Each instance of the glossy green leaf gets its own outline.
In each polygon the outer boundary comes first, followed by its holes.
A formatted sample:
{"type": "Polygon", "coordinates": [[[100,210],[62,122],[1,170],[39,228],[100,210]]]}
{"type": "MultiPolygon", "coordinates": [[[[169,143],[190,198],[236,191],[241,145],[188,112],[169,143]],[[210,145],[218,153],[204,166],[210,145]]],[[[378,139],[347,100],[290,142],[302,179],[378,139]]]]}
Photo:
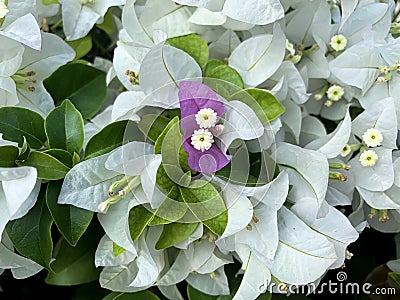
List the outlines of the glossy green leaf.
{"type": "Polygon", "coordinates": [[[220,66],[225,65],[222,61],[215,59],[212,60],[208,61],[204,69],[204,76],[208,76],[206,75],[209,74],[216,68],[220,66]]]}
{"type": "Polygon", "coordinates": [[[162,142],[161,150],[162,156],[162,161],[165,170],[171,179],[177,183],[181,185],[185,186],[190,183],[190,172],[191,170],[188,164],[188,153],[183,149],[182,142],[182,135],[180,131],[180,125],[178,120],[179,119],[175,118],[170,122],[172,125],[166,133],[162,142]],[[189,172],[189,174],[185,174],[185,172],[189,172]]]}
{"type": "Polygon", "coordinates": [[[81,113],[84,119],[92,118],[100,109],[107,95],[106,78],[106,74],[103,72],[93,67],[78,63],[73,63],[71,64],[66,64],[58,69],[48,78],[44,82],[46,89],[52,96],[56,105],[60,105],[64,99],[69,99],[81,113]]]}
{"type": "Polygon", "coordinates": [[[24,135],[23,140],[23,141],[20,153],[18,159],[19,160],[25,160],[29,157],[31,149],[29,144],[24,135]]]}
{"type": "Polygon", "coordinates": [[[62,185],[62,181],[53,181],[48,184],[46,192],[46,202],[52,217],[57,227],[66,240],[70,245],[75,246],[81,237],[87,229],[93,217],[93,212],[76,207],[71,205],[65,204],[58,204],[57,202],[60,191],[62,185]]]}
{"type": "Polygon", "coordinates": [[[94,262],[96,247],[100,239],[102,231],[92,227],[86,233],[80,240],[75,247],[70,246],[65,239],[61,239],[56,248],[55,255],[55,260],[51,265],[53,272],[49,272],[45,280],[46,284],[65,286],[77,285],[93,281],[98,279],[101,269],[95,267],[94,262]]]}
{"type": "Polygon", "coordinates": [[[113,242],[113,253],[115,257],[116,257],[125,252],[126,250],[122,247],[113,242]]]}
{"type": "Polygon", "coordinates": [[[266,123],[265,117],[261,115],[260,109],[261,107],[262,111],[267,118],[267,121],[273,121],[285,112],[285,108],[276,98],[273,94],[265,90],[258,89],[254,88],[250,88],[239,92],[233,95],[232,98],[234,100],[239,100],[245,103],[253,109],[256,113],[262,123],[266,123]]]}
{"type": "Polygon", "coordinates": [[[153,217],[153,213],[142,205],[139,205],[132,208],[129,213],[129,228],[131,237],[133,241],[136,241],[140,236],[153,217]]]}
{"type": "Polygon", "coordinates": [[[115,292],[111,293],[102,299],[103,300],[160,300],[159,297],[158,297],[149,291],[139,291],[141,292],[131,293],[123,293],[115,292]]]}
{"type": "Polygon", "coordinates": [[[166,198],[158,208],[155,213],[153,219],[150,221],[149,226],[153,226],[163,224],[169,224],[177,221],[183,217],[187,211],[187,207],[182,198],[180,194],[178,185],[173,185],[166,198]]]}
{"type": "Polygon", "coordinates": [[[168,124],[170,120],[167,118],[160,115],[150,114],[142,117],[138,124],[138,126],[142,133],[147,137],[153,142],[155,142],[160,135],[168,124]]]}
{"type": "Polygon", "coordinates": [[[37,113],[27,109],[19,107],[2,107],[0,110],[0,132],[3,133],[3,139],[9,140],[14,142],[18,142],[20,146],[22,145],[24,140],[24,136],[31,147],[37,149],[42,147],[47,138],[45,133],[44,126],[44,119],[37,113]]]}
{"type": "Polygon", "coordinates": [[[197,223],[172,223],[170,224],[164,225],[163,230],[160,237],[155,246],[156,250],[164,249],[172,246],[184,240],[190,236],[194,232],[198,225],[197,223]]]}
{"type": "Polygon", "coordinates": [[[179,123],[179,119],[178,117],[174,117],[172,120],[171,119],[167,125],[158,137],[155,143],[154,148],[154,153],[157,154],[161,154],[162,146],[165,137],[167,133],[175,124],[179,123]]]}
{"type": "Polygon", "coordinates": [[[110,9],[109,9],[104,16],[103,21],[102,23],[98,24],[95,26],[101,29],[105,32],[110,35],[113,33],[114,29],[114,23],[112,14],[110,9]]]}
{"type": "Polygon", "coordinates": [[[181,195],[191,211],[198,219],[200,221],[212,231],[216,234],[221,236],[225,230],[228,220],[228,213],[223,199],[213,185],[203,180],[194,180],[188,188],[180,188],[181,195]]]}
{"type": "Polygon", "coordinates": [[[58,160],[65,165],[70,168],[72,168],[73,164],[73,156],[68,151],[61,149],[50,149],[42,152],[50,155],[58,160]]]}
{"type": "Polygon", "coordinates": [[[213,63],[213,67],[209,66],[206,69],[205,76],[206,78],[204,82],[207,84],[213,81],[208,79],[209,78],[213,78],[223,80],[233,84],[239,87],[240,88],[244,88],[244,83],[242,78],[238,72],[234,69],[225,64],[219,65],[213,63]]]}
{"type": "Polygon", "coordinates": [[[61,162],[52,156],[43,152],[33,151],[27,160],[16,163],[20,166],[31,166],[36,168],[38,173],[38,178],[48,180],[56,180],[64,178],[67,172],[71,169],[65,165],[61,162]]]}
{"type": "MultiPolygon", "coordinates": [[[[158,186],[166,192],[169,193],[174,187],[178,187],[176,183],[171,180],[168,176],[162,164],[160,166],[157,171],[156,178],[156,182],[158,186]]],[[[172,192],[171,197],[173,199],[177,199],[175,195],[177,194],[172,192]]]]}
{"type": "Polygon", "coordinates": [[[218,60],[210,60],[207,64],[205,68],[204,75],[204,83],[210,87],[220,95],[229,100],[232,95],[240,91],[244,88],[244,84],[242,79],[239,73],[234,69],[230,67],[222,62],[218,60]]]}
{"type": "Polygon", "coordinates": [[[61,104],[49,113],[45,120],[45,128],[50,148],[64,149],[72,154],[75,152],[79,153],[82,148],[84,140],[84,123],[81,114],[69,100],[64,100],[61,104]]]}
{"type": "Polygon", "coordinates": [[[50,231],[53,220],[49,212],[45,202],[45,195],[44,190],[42,190],[34,207],[23,217],[9,222],[6,227],[6,231],[14,246],[18,251],[18,252],[50,270],[50,261],[52,257],[53,244],[50,231]]]}
{"type": "Polygon", "coordinates": [[[16,161],[19,155],[19,150],[17,147],[9,145],[5,145],[7,146],[1,146],[0,149],[0,167],[12,167],[16,166],[16,161]]]}
{"type": "Polygon", "coordinates": [[[139,130],[136,123],[129,121],[124,120],[122,121],[115,122],[108,125],[90,139],[86,147],[85,152],[85,160],[102,155],[111,151],[125,143],[136,140],[143,140],[143,135],[139,130]]]}
{"type": "Polygon", "coordinates": [[[188,35],[171,38],[167,40],[167,44],[184,51],[194,58],[202,69],[207,63],[209,55],[209,51],[207,43],[202,38],[195,34],[190,34],[188,35]]]}
{"type": "Polygon", "coordinates": [[[79,59],[86,55],[88,53],[89,53],[92,48],[93,44],[92,41],[92,37],[89,35],[86,36],[77,40],[69,41],[66,42],[74,49],[76,53],[75,60],[79,59]]]}
{"type": "Polygon", "coordinates": [[[400,274],[398,274],[394,272],[389,272],[388,274],[396,283],[396,284],[400,286],[400,274]]]}
{"type": "Polygon", "coordinates": [[[192,286],[188,284],[187,287],[188,300],[217,300],[219,299],[218,296],[213,296],[205,294],[192,287],[192,286]]]}
{"type": "Polygon", "coordinates": [[[59,4],[57,3],[59,3],[58,0],[42,0],[43,5],[59,4]]]}

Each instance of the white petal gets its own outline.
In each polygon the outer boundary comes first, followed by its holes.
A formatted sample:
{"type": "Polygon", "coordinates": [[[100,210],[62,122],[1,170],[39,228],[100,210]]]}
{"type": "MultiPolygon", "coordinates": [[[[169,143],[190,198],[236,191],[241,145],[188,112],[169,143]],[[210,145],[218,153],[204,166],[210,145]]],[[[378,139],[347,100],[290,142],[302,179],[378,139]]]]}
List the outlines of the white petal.
{"type": "Polygon", "coordinates": [[[232,18],[244,22],[259,25],[263,25],[272,23],[279,19],[283,18],[284,14],[283,8],[278,0],[271,0],[267,1],[259,0],[249,0],[245,2],[238,0],[226,0],[223,9],[223,13],[232,18]]]}
{"type": "Polygon", "coordinates": [[[349,139],[351,131],[351,119],[348,111],[344,119],[337,127],[332,133],[323,137],[317,139],[305,146],[305,148],[314,150],[320,152],[324,154],[329,158],[333,158],[338,156],[341,152],[343,148],[347,143],[349,139]]]}
{"type": "Polygon", "coordinates": [[[274,24],[274,34],[259,35],[251,38],[245,41],[235,48],[229,59],[229,65],[237,70],[242,77],[246,85],[251,86],[256,86],[260,84],[270,77],[279,67],[284,57],[286,43],[286,39],[283,32],[278,24],[274,24]]]}
{"type": "Polygon", "coordinates": [[[4,28],[0,32],[1,35],[9,37],[35,50],[41,50],[41,34],[40,29],[34,16],[30,13],[25,15],[15,20],[15,21],[4,28]]]}
{"type": "Polygon", "coordinates": [[[145,94],[159,103],[157,106],[168,108],[175,108],[179,107],[178,94],[178,82],[185,79],[190,79],[199,81],[202,73],[200,68],[194,59],[185,52],[179,49],[169,46],[167,46],[162,43],[155,46],[145,57],[140,68],[139,75],[140,84],[145,94]]]}

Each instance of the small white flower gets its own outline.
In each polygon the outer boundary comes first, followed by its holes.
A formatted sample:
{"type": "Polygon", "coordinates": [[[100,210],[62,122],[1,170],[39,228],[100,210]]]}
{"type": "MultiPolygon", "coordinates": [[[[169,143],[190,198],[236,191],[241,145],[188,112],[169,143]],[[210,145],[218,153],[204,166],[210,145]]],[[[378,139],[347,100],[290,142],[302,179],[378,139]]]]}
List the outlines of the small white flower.
{"type": "Polygon", "coordinates": [[[347,38],[341,34],[337,34],[339,35],[336,35],[331,38],[330,45],[335,51],[341,51],[345,49],[347,44],[347,38]]]}
{"type": "Polygon", "coordinates": [[[359,159],[361,163],[361,165],[367,167],[371,167],[375,165],[378,159],[378,156],[375,151],[371,150],[366,150],[361,154],[359,159]]]}
{"type": "Polygon", "coordinates": [[[7,14],[8,12],[9,14],[9,11],[5,3],[1,1],[0,2],[0,19],[4,18],[7,14]]]}
{"type": "Polygon", "coordinates": [[[327,93],[327,98],[332,101],[339,101],[344,94],[344,90],[341,86],[335,85],[333,85],[327,90],[326,95],[327,93]]]}
{"type": "Polygon", "coordinates": [[[380,130],[379,130],[375,128],[371,128],[364,132],[364,133],[362,136],[362,138],[365,143],[368,147],[375,147],[380,146],[383,140],[383,136],[380,130]]]}
{"type": "Polygon", "coordinates": [[[334,103],[330,100],[328,100],[324,102],[324,105],[327,107],[331,107],[333,104],[334,103]]]}
{"type": "Polygon", "coordinates": [[[343,158],[344,157],[348,155],[351,151],[351,148],[347,143],[343,148],[340,154],[343,158]]]}
{"type": "Polygon", "coordinates": [[[217,114],[213,109],[209,108],[204,108],[200,110],[199,110],[197,114],[195,115],[196,121],[200,128],[209,128],[214,127],[217,121],[217,114]]]}
{"type": "Polygon", "coordinates": [[[203,152],[206,150],[209,150],[214,142],[214,141],[212,133],[207,130],[203,129],[198,129],[200,130],[195,130],[191,138],[191,143],[195,149],[200,150],[203,152]]]}

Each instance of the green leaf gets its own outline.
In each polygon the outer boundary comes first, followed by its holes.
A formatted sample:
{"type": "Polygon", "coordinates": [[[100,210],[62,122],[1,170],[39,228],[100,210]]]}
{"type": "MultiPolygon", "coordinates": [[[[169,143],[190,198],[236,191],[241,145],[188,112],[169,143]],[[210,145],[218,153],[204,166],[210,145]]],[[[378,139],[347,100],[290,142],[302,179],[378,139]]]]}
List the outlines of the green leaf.
{"type": "Polygon", "coordinates": [[[162,161],[166,172],[172,180],[181,185],[186,186],[190,181],[190,172],[191,170],[188,164],[188,153],[183,149],[182,142],[182,135],[180,131],[180,126],[178,118],[174,118],[169,124],[173,124],[165,134],[162,143],[161,147],[162,161]],[[189,172],[189,179],[185,176],[184,172],[189,172]]]}
{"type": "Polygon", "coordinates": [[[389,272],[388,274],[396,283],[396,284],[400,286],[400,274],[398,274],[394,272],[389,272]]]}
{"type": "Polygon", "coordinates": [[[45,120],[45,128],[50,148],[64,149],[72,154],[75,152],[79,153],[82,148],[84,140],[84,123],[81,114],[69,100],[64,100],[61,104],[49,113],[45,120]]]}
{"type": "Polygon", "coordinates": [[[46,284],[65,286],[77,285],[93,281],[98,279],[101,269],[102,268],[95,268],[94,261],[96,248],[101,236],[101,230],[94,230],[92,226],[80,240],[75,247],[70,246],[65,239],[62,239],[57,246],[58,251],[55,251],[55,260],[51,265],[53,272],[49,272],[45,280],[46,284]]]}
{"type": "Polygon", "coordinates": [[[61,149],[50,149],[42,152],[50,155],[55,158],[68,167],[71,168],[73,167],[73,157],[70,153],[65,150],[61,149]]]}
{"type": "Polygon", "coordinates": [[[18,252],[36,262],[50,271],[50,261],[52,257],[53,244],[50,231],[53,220],[49,212],[45,203],[45,192],[42,190],[34,207],[23,217],[9,222],[6,227],[6,231],[14,246],[18,252]]]}
{"type": "Polygon", "coordinates": [[[18,107],[2,107],[0,110],[0,132],[3,133],[3,139],[9,140],[14,142],[18,142],[20,146],[22,145],[24,140],[24,136],[31,147],[37,149],[42,147],[46,140],[46,136],[44,128],[44,119],[37,113],[27,109],[18,107]]]}
{"type": "Polygon", "coordinates": [[[202,69],[207,63],[209,55],[209,51],[207,43],[202,38],[195,34],[190,34],[188,35],[171,38],[167,40],[167,44],[184,51],[194,58],[202,69]]]}
{"type": "Polygon", "coordinates": [[[126,250],[122,247],[113,242],[113,253],[115,257],[116,257],[125,252],[126,250]]]}
{"type": "Polygon", "coordinates": [[[153,212],[146,208],[142,205],[139,205],[132,208],[129,213],[129,221],[128,219],[130,233],[132,240],[135,241],[139,238],[142,233],[153,217],[153,212]]]}
{"type": "Polygon", "coordinates": [[[23,141],[20,153],[18,157],[18,160],[25,160],[29,157],[31,149],[30,146],[27,141],[24,135],[23,140],[23,141]]]}
{"type": "Polygon", "coordinates": [[[197,223],[172,223],[163,226],[163,230],[161,235],[155,246],[156,249],[159,250],[167,248],[172,246],[184,240],[190,236],[194,232],[198,225],[197,223]]]}
{"type": "Polygon", "coordinates": [[[100,24],[96,24],[96,27],[100,28],[102,30],[106,33],[110,35],[113,33],[114,29],[114,23],[112,14],[110,9],[108,9],[108,10],[104,16],[103,21],[104,22],[100,24]]]}
{"type": "Polygon", "coordinates": [[[162,154],[162,164],[157,173],[157,184],[167,192],[171,190],[174,185],[179,184],[186,187],[190,182],[190,169],[188,165],[188,155],[184,150],[182,146],[182,136],[179,127],[179,118],[175,116],[168,124],[156,140],[154,148],[154,152],[157,154],[162,154]]]}
{"type": "Polygon", "coordinates": [[[285,108],[276,98],[273,94],[265,90],[258,89],[254,88],[250,88],[239,92],[233,95],[232,99],[241,101],[245,103],[251,107],[256,113],[260,120],[264,124],[268,121],[273,121],[285,112],[285,108]],[[265,117],[260,114],[260,106],[267,119],[265,122],[265,117]]]}
{"type": "Polygon", "coordinates": [[[222,169],[216,172],[215,175],[219,177],[229,181],[235,184],[241,185],[252,186],[263,185],[267,183],[268,182],[260,182],[260,180],[258,177],[251,175],[252,174],[247,175],[247,181],[245,182],[244,183],[241,179],[243,175],[242,170],[231,170],[230,164],[222,169]],[[237,178],[235,177],[240,178],[239,180],[234,179],[237,178]]]}
{"type": "Polygon", "coordinates": [[[31,166],[36,168],[38,173],[38,178],[48,180],[58,180],[64,178],[67,172],[71,169],[65,165],[61,162],[52,156],[43,152],[33,151],[30,155],[28,159],[24,161],[17,162],[18,166],[31,166]]]}
{"type": "Polygon", "coordinates": [[[205,67],[204,72],[204,76],[211,73],[214,69],[220,66],[226,65],[225,63],[219,60],[215,59],[208,61],[205,67]]]}
{"type": "Polygon", "coordinates": [[[172,120],[171,119],[167,125],[158,137],[155,143],[154,148],[154,153],[157,154],[161,154],[162,146],[164,139],[167,133],[175,124],[179,123],[179,119],[178,117],[174,117],[172,120]]]}
{"type": "Polygon", "coordinates": [[[243,80],[240,75],[236,70],[229,66],[224,64],[218,65],[216,63],[212,63],[212,65],[207,65],[206,69],[205,76],[206,77],[204,82],[208,85],[209,82],[213,82],[213,80],[209,80],[206,78],[213,78],[223,80],[233,84],[237,86],[242,89],[243,87],[244,89],[244,84],[243,80]]]}
{"type": "Polygon", "coordinates": [[[7,146],[1,146],[0,149],[0,167],[12,167],[16,166],[16,161],[19,155],[19,150],[17,147],[9,145],[5,145],[7,146]]]}
{"type": "Polygon", "coordinates": [[[46,192],[46,202],[52,217],[56,225],[60,232],[64,237],[70,245],[75,246],[81,237],[87,229],[91,221],[93,216],[93,212],[82,209],[71,205],[61,204],[57,203],[58,198],[62,185],[62,181],[53,181],[48,184],[46,192]]]}
{"type": "Polygon", "coordinates": [[[59,4],[57,3],[59,3],[58,0],[42,0],[43,5],[59,4]]]}
{"type": "Polygon", "coordinates": [[[188,284],[187,287],[188,300],[218,300],[218,296],[213,296],[205,294],[192,287],[192,286],[188,284]]]}
{"type": "Polygon", "coordinates": [[[138,141],[143,140],[143,135],[139,130],[136,123],[127,120],[123,120],[109,124],[89,140],[85,150],[85,160],[99,156],[109,152],[120,146],[124,143],[131,141],[137,140],[138,141]]]}
{"type": "Polygon", "coordinates": [[[184,203],[179,191],[179,187],[177,185],[173,185],[170,191],[167,196],[159,207],[156,211],[153,218],[149,223],[149,226],[153,226],[163,224],[169,224],[177,221],[183,217],[186,213],[188,208],[186,204],[184,203]]]}
{"type": "Polygon", "coordinates": [[[123,293],[115,292],[111,293],[102,299],[103,300],[159,300],[161,299],[149,291],[139,291],[141,292],[131,293],[123,293]]]}
{"type": "Polygon", "coordinates": [[[60,67],[48,78],[44,82],[45,88],[52,96],[56,105],[60,105],[64,99],[69,99],[81,113],[84,119],[92,118],[100,109],[105,99],[107,94],[106,77],[105,73],[93,67],[78,63],[71,63],[60,67]]]}
{"type": "Polygon", "coordinates": [[[188,188],[180,188],[181,195],[191,211],[201,222],[217,235],[222,235],[226,227],[228,219],[228,213],[223,199],[213,185],[206,181],[202,180],[194,180],[188,188]]]}
{"type": "Polygon", "coordinates": [[[155,142],[160,135],[168,124],[170,120],[167,118],[160,115],[150,114],[149,114],[142,117],[138,124],[138,127],[144,135],[148,138],[153,142],[155,142]]]}
{"type": "Polygon", "coordinates": [[[89,35],[86,36],[77,40],[69,41],[66,42],[74,49],[76,53],[75,60],[79,59],[86,55],[88,53],[89,53],[92,48],[93,44],[92,43],[92,37],[89,35]]]}
{"type": "MultiPolygon", "coordinates": [[[[178,187],[178,185],[169,178],[162,164],[160,166],[157,171],[156,177],[156,181],[157,185],[161,188],[166,192],[169,193],[174,187],[178,187]]],[[[172,193],[171,196],[172,199],[177,199],[174,195],[176,194],[172,193]]],[[[177,193],[178,195],[180,194],[178,193],[177,193]]]]}

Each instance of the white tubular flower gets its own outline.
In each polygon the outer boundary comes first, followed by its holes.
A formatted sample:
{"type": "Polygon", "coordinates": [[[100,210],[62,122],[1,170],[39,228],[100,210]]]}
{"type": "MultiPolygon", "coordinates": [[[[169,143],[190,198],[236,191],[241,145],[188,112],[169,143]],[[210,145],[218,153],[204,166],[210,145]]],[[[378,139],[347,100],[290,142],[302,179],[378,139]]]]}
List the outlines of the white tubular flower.
{"type": "Polygon", "coordinates": [[[343,158],[344,157],[348,155],[351,151],[351,148],[347,143],[343,148],[340,154],[343,158]]]}
{"type": "Polygon", "coordinates": [[[98,205],[98,209],[101,213],[105,213],[108,209],[109,205],[109,203],[106,199],[106,201],[102,202],[98,205]]]}
{"type": "Polygon", "coordinates": [[[7,14],[8,12],[9,14],[9,11],[5,3],[1,1],[0,2],[0,19],[4,18],[7,14]]]}
{"type": "Polygon", "coordinates": [[[380,130],[379,130],[375,128],[371,128],[364,132],[364,133],[362,136],[362,138],[365,143],[368,147],[374,147],[381,146],[381,144],[383,140],[383,136],[380,130]]]}
{"type": "Polygon", "coordinates": [[[195,149],[199,150],[203,152],[206,150],[209,150],[214,142],[213,136],[212,133],[207,130],[203,129],[198,129],[200,130],[195,130],[191,138],[191,143],[195,149]]]}
{"type": "Polygon", "coordinates": [[[326,95],[327,93],[327,98],[332,101],[339,101],[342,97],[344,94],[344,89],[340,86],[336,85],[333,85],[327,90],[326,95]]]}
{"type": "Polygon", "coordinates": [[[377,77],[376,81],[379,83],[383,83],[386,82],[385,78],[382,76],[378,76],[380,77],[377,77]]]}
{"type": "Polygon", "coordinates": [[[288,50],[291,55],[294,56],[295,54],[295,50],[293,44],[288,41],[290,40],[286,40],[286,50],[288,50]]]}
{"type": "Polygon", "coordinates": [[[209,128],[214,127],[217,121],[217,114],[213,109],[209,108],[204,108],[200,110],[199,110],[197,114],[195,115],[196,121],[200,128],[209,128]]]}
{"type": "Polygon", "coordinates": [[[345,49],[347,44],[347,38],[341,34],[337,34],[339,35],[336,35],[331,38],[330,45],[335,51],[341,51],[345,49]]]}
{"type": "Polygon", "coordinates": [[[367,167],[371,167],[375,165],[378,159],[378,156],[375,151],[371,150],[366,150],[361,154],[359,159],[361,163],[362,166],[367,167]]]}

